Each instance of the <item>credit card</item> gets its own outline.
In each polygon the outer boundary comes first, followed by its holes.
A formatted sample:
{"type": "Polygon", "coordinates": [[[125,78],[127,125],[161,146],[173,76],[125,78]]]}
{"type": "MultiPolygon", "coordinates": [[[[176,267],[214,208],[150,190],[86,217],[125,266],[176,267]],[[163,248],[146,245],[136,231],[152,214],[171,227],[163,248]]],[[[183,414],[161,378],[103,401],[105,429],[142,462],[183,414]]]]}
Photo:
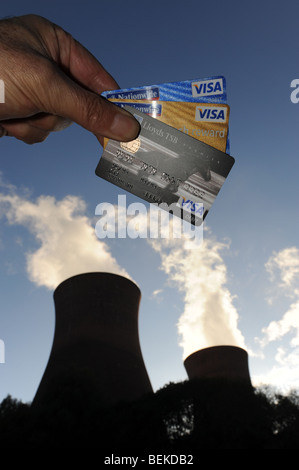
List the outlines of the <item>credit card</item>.
{"type": "Polygon", "coordinates": [[[133,194],[150,203],[154,204],[180,218],[194,225],[200,225],[205,218],[217,196],[235,161],[233,157],[190,136],[140,111],[129,106],[124,107],[140,122],[141,130],[138,138],[130,142],[120,142],[109,139],[96,169],[96,174],[100,177],[133,194]]]}
{"type": "MultiPolygon", "coordinates": [[[[109,100],[121,107],[128,105],[165,123],[203,142],[224,152],[226,151],[227,145],[229,118],[229,107],[227,104],[213,103],[175,102],[171,101],[144,101],[140,102],[127,100],[117,101],[111,99],[109,100]]],[[[106,140],[104,140],[104,147],[106,144],[106,140]]]]}
{"type": "Polygon", "coordinates": [[[118,101],[123,99],[132,101],[149,100],[175,101],[192,102],[227,103],[226,84],[226,79],[222,76],[215,76],[215,77],[195,79],[151,85],[141,86],[133,88],[127,88],[119,90],[106,91],[101,94],[108,99],[113,99],[118,101]]]}

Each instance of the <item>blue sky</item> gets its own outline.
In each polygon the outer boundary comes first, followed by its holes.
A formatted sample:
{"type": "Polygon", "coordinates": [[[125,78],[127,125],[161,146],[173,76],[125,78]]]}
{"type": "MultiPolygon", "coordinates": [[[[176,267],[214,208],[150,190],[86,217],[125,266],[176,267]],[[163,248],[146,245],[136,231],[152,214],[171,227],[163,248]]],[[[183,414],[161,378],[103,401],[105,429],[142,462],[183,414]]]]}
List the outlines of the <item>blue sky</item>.
{"type": "MultiPolygon", "coordinates": [[[[241,2],[155,1],[148,3],[129,0],[125,2],[93,1],[23,2],[12,0],[1,5],[1,17],[31,13],[43,15],[70,32],[92,52],[114,77],[122,88],[222,75],[226,76],[230,121],[230,151],[236,162],[204,224],[204,249],[194,257],[178,242],[173,246],[148,240],[105,240],[111,257],[102,259],[101,242],[91,237],[96,222],[95,209],[100,202],[117,202],[120,189],[95,176],[94,172],[102,152],[97,140],[88,132],[74,124],[63,132],[53,134],[42,144],[29,146],[10,138],[0,139],[0,295],[1,301],[0,336],[5,346],[5,363],[0,363],[0,400],[8,394],[24,401],[32,400],[46,365],[52,344],[54,323],[53,287],[64,276],[99,266],[100,271],[112,266],[125,270],[140,286],[142,293],[140,312],[140,339],[145,362],[154,390],[169,382],[187,379],[182,359],[184,351],[217,344],[235,342],[248,350],[250,373],[254,383],[264,382],[284,387],[299,386],[299,293],[298,142],[299,104],[290,102],[291,80],[299,78],[298,53],[298,3],[294,1],[275,2],[263,1],[241,2]],[[65,256],[65,246],[86,246],[90,238],[89,256],[77,265],[69,258],[70,265],[60,271],[59,256],[65,256]],[[197,326],[191,334],[188,323],[192,320],[197,326]],[[60,242],[55,244],[55,234],[62,234],[60,242]],[[51,274],[45,278],[45,265],[51,274]]],[[[139,199],[127,193],[128,204],[139,199]]]]}

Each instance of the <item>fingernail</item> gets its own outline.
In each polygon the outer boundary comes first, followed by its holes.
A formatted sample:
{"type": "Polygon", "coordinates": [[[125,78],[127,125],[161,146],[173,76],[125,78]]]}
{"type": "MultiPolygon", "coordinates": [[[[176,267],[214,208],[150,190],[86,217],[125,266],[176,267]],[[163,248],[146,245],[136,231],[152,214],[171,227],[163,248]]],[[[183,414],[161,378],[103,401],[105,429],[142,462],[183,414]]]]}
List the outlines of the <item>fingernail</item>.
{"type": "Polygon", "coordinates": [[[138,135],[140,131],[140,125],[138,121],[129,113],[121,109],[116,114],[113,121],[112,125],[110,128],[111,137],[116,140],[123,141],[129,141],[135,139],[138,135]]]}

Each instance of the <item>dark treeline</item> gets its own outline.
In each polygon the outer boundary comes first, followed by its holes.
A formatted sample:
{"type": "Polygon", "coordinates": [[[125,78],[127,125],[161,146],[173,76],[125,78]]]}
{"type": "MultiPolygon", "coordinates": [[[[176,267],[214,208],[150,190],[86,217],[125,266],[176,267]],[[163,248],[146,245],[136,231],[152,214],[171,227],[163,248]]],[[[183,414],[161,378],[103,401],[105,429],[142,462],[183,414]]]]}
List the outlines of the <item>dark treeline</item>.
{"type": "Polygon", "coordinates": [[[269,388],[262,389],[252,388],[240,383],[212,380],[187,381],[175,384],[171,383],[153,394],[131,403],[120,403],[116,406],[108,408],[100,405],[97,395],[81,383],[71,383],[59,384],[59,389],[53,389],[45,407],[34,407],[7,396],[0,405],[0,448],[87,448],[95,448],[106,455],[112,453],[120,455],[153,454],[196,454],[205,449],[299,449],[299,395],[297,391],[282,395],[269,388]]]}

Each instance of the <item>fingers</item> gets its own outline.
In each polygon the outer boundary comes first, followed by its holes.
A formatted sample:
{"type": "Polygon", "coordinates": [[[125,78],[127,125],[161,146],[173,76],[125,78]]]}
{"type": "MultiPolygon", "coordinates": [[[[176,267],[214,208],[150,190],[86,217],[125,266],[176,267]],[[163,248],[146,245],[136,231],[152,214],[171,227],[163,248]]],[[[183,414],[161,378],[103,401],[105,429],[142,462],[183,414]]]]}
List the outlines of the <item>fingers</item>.
{"type": "MultiPolygon", "coordinates": [[[[85,90],[76,84],[70,83],[65,84],[65,78],[57,80],[54,91],[51,86],[47,87],[47,98],[42,106],[47,113],[40,113],[32,118],[20,119],[2,120],[0,126],[0,137],[5,134],[12,136],[29,144],[44,141],[50,132],[61,130],[67,127],[73,121],[94,134],[103,146],[103,136],[121,141],[129,141],[134,139],[139,132],[140,128],[139,124],[132,115],[101,97],[91,92],[85,90]]],[[[54,83],[50,79],[48,83],[54,83]]]]}
{"type": "Polygon", "coordinates": [[[70,120],[59,116],[50,115],[48,114],[40,113],[27,120],[28,124],[39,129],[50,132],[59,131],[64,129],[70,126],[71,122],[70,120]]]}
{"type": "MultiPolygon", "coordinates": [[[[48,74],[47,85],[47,98],[44,100],[45,112],[56,115],[62,116],[78,124],[94,134],[99,139],[103,136],[121,141],[129,141],[135,139],[140,130],[140,126],[137,120],[128,112],[117,106],[93,92],[85,89],[76,83],[59,70],[53,70],[48,74]]],[[[51,62],[51,68],[55,66],[51,62]]]]}
{"type": "Polygon", "coordinates": [[[41,114],[29,119],[24,120],[20,119],[15,119],[1,122],[0,133],[1,138],[1,128],[4,135],[12,136],[28,144],[32,144],[44,141],[50,133],[50,132],[57,131],[64,129],[72,123],[65,119],[55,116],[41,114]]]}
{"type": "MultiPolygon", "coordinates": [[[[105,90],[118,88],[116,81],[86,49],[61,28],[46,20],[35,16],[24,16],[20,21],[5,26],[14,30],[14,49],[7,50],[14,56],[18,58],[16,70],[11,70],[10,65],[11,61],[6,59],[8,65],[5,110],[0,123],[8,134],[29,143],[44,140],[50,131],[57,130],[63,123],[75,122],[94,134],[102,144],[102,138],[106,137],[121,141],[129,141],[135,139],[139,132],[140,128],[138,121],[129,113],[100,96],[101,92],[105,90]],[[46,121],[46,116],[52,115],[54,121],[46,121]],[[44,119],[40,119],[40,113],[44,113],[44,119]],[[18,122],[11,118],[19,118],[18,122]]],[[[1,60],[5,65],[5,57],[1,60]]],[[[8,42],[7,48],[11,47],[8,42]]]]}
{"type": "MultiPolygon", "coordinates": [[[[67,112],[68,117],[95,134],[101,142],[102,136],[124,141],[133,140],[139,132],[140,128],[139,124],[131,114],[108,102],[99,96],[104,90],[110,90],[119,88],[118,84],[113,78],[87,49],[77,41],[73,37],[58,26],[54,25],[56,36],[58,43],[59,62],[62,67],[77,84],[83,84],[82,88],[77,87],[75,94],[75,102],[71,98],[68,104],[63,100],[63,110],[58,111],[62,115],[66,115],[67,112]],[[66,109],[69,104],[68,110],[66,109]]],[[[71,85],[60,77],[61,81],[58,87],[63,90],[71,85]]]]}
{"type": "Polygon", "coordinates": [[[54,25],[58,46],[59,62],[63,68],[63,69],[68,71],[69,75],[79,83],[95,93],[100,94],[104,91],[109,90],[118,89],[119,85],[115,80],[105,69],[102,65],[82,44],[77,41],[68,33],[59,27],[54,25]]]}
{"type": "Polygon", "coordinates": [[[3,124],[5,131],[5,135],[15,138],[24,142],[28,144],[33,144],[37,143],[42,142],[46,139],[49,134],[49,132],[34,127],[25,122],[21,122],[19,123],[15,123],[3,124]]]}

